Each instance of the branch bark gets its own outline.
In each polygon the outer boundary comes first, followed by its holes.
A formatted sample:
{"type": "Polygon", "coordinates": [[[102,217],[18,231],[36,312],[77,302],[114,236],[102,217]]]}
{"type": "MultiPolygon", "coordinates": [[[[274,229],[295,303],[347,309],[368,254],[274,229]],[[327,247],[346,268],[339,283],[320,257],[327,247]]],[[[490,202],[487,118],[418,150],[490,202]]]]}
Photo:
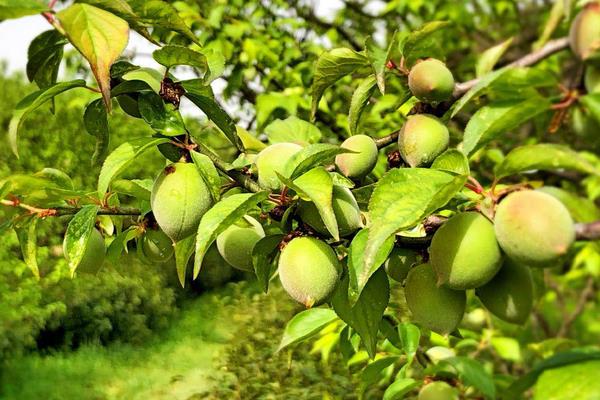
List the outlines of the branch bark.
{"type": "Polygon", "coordinates": [[[572,325],[579,316],[584,310],[585,306],[587,302],[594,294],[594,277],[590,275],[587,279],[586,284],[583,290],[580,295],[579,299],[575,308],[572,313],[567,316],[564,320],[556,336],[559,337],[565,337],[572,325]]]}

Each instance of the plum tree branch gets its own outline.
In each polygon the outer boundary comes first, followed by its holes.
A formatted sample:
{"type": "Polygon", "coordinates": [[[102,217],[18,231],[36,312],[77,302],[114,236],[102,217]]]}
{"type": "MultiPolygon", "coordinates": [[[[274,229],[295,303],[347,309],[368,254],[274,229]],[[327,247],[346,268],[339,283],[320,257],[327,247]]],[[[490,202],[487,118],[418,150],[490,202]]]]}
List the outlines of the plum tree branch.
{"type": "MultiPolygon", "coordinates": [[[[21,208],[21,209],[25,210],[32,215],[34,214],[41,218],[59,216],[74,215],[83,207],[65,207],[43,208],[26,204],[17,200],[1,199],[0,204],[4,206],[21,208]]],[[[97,214],[100,215],[117,215],[126,216],[130,215],[132,216],[141,215],[141,210],[133,207],[99,207],[97,214]]]]}
{"type": "Polygon", "coordinates": [[[579,316],[584,310],[585,306],[590,298],[594,295],[594,277],[590,275],[587,279],[586,284],[584,288],[581,292],[577,303],[575,308],[571,314],[567,315],[557,333],[556,337],[565,337],[569,330],[572,325],[579,316]]]}
{"type": "MultiPolygon", "coordinates": [[[[507,65],[507,67],[524,67],[531,66],[556,53],[565,49],[569,46],[569,42],[568,37],[564,37],[550,41],[544,46],[537,50],[522,57],[507,65]]],[[[477,78],[468,81],[456,84],[453,93],[453,101],[455,101],[461,97],[471,89],[478,83],[479,83],[481,78],[477,78]]],[[[400,128],[391,133],[375,140],[378,148],[382,148],[394,143],[397,139],[400,132],[400,128]]]]}

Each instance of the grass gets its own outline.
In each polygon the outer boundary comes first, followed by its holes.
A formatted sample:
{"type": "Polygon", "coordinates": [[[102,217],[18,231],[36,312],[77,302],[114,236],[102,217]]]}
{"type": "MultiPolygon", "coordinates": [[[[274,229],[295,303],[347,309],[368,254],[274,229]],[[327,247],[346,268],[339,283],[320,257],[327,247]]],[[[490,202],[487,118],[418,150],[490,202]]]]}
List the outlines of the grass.
{"type": "Polygon", "coordinates": [[[225,304],[237,289],[232,284],[218,292],[206,294],[185,304],[181,312],[167,332],[160,334],[142,346],[117,344],[106,347],[88,344],[73,352],[58,352],[47,356],[31,355],[10,361],[4,366],[0,380],[0,400],[36,400],[40,399],[55,400],[76,399],[80,400],[145,399],[199,399],[210,393],[223,373],[219,370],[218,360],[235,334],[237,326],[235,319],[230,318],[232,305],[225,304]]]}

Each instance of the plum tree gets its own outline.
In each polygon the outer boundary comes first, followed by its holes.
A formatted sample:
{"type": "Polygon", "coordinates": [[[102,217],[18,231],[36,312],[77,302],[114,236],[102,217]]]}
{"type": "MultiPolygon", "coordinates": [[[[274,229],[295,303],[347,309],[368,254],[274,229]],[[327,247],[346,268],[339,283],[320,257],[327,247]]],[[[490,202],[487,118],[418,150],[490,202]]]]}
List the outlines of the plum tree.
{"type": "Polygon", "coordinates": [[[412,167],[427,165],[431,163],[437,156],[447,149],[449,142],[449,133],[447,127],[437,118],[431,115],[423,114],[416,114],[408,117],[399,134],[398,143],[400,154],[404,161],[412,167]]]}
{"type": "Polygon", "coordinates": [[[209,190],[194,164],[178,162],[167,166],[158,176],[153,185],[151,193],[151,206],[156,220],[161,229],[175,242],[187,237],[196,232],[201,218],[213,203],[209,190]]]}
{"type": "Polygon", "coordinates": [[[419,62],[411,68],[408,77],[408,83],[410,91],[415,97],[421,101],[429,103],[439,103],[450,99],[454,90],[455,82],[452,73],[441,60],[430,58],[419,62]]]}
{"type": "Polygon", "coordinates": [[[438,229],[434,235],[429,251],[430,255],[430,261],[438,277],[438,284],[454,289],[462,290],[476,288],[491,280],[501,266],[502,255],[495,236],[493,224],[485,217],[477,212],[465,212],[457,214],[451,218],[438,229]]]}
{"type": "Polygon", "coordinates": [[[596,93],[600,93],[600,68],[594,65],[588,65],[585,70],[584,81],[585,87],[587,92],[591,94],[596,93]]]}
{"type": "Polygon", "coordinates": [[[459,324],[464,314],[466,305],[466,295],[464,291],[453,290],[446,287],[439,287],[437,284],[437,278],[430,264],[422,264],[411,269],[408,273],[404,289],[407,305],[412,314],[414,320],[420,323],[424,326],[438,333],[445,334],[452,332],[459,324]]]}
{"type": "MultiPolygon", "coordinates": [[[[361,214],[357,202],[352,193],[348,188],[334,184],[332,196],[332,206],[337,223],[340,236],[347,236],[357,231],[362,225],[361,214]]],[[[331,236],[325,225],[314,203],[307,201],[301,201],[298,208],[298,213],[303,222],[307,224],[320,234],[326,236],[331,236]]]]}
{"type": "Polygon", "coordinates": [[[526,190],[511,193],[499,203],[495,215],[494,224],[497,239],[501,247],[508,256],[519,262],[532,267],[546,267],[555,265],[567,252],[575,240],[575,233],[573,221],[566,207],[558,200],[549,194],[532,190],[526,190]]]}
{"type": "Polygon", "coordinates": [[[596,55],[600,49],[600,3],[596,1],[592,1],[587,4],[578,14],[571,24],[569,35],[569,42],[572,50],[579,59],[584,60],[589,59],[596,55]]]}
{"type": "Polygon", "coordinates": [[[321,240],[310,237],[298,237],[289,242],[281,252],[278,264],[279,277],[285,291],[295,300],[307,307],[320,304],[328,298],[338,283],[341,271],[341,267],[336,254],[330,246],[321,240]]]}
{"type": "Polygon", "coordinates": [[[457,389],[451,386],[447,383],[442,381],[435,381],[430,383],[423,386],[419,392],[417,400],[459,400],[459,395],[457,389]]]}
{"type": "Polygon", "coordinates": [[[407,248],[394,247],[394,248],[385,263],[385,267],[386,271],[391,278],[399,282],[403,282],[411,268],[419,263],[420,263],[422,257],[415,251],[407,248]]]}
{"type": "Polygon", "coordinates": [[[249,216],[245,216],[242,220],[230,226],[217,237],[216,241],[218,250],[222,257],[232,266],[239,269],[247,271],[253,271],[252,256],[252,251],[257,242],[266,235],[265,234],[262,225],[255,219],[249,216]]]}
{"type": "MultiPolygon", "coordinates": [[[[84,254],[76,268],[76,273],[96,274],[102,266],[105,258],[106,251],[104,239],[101,233],[97,229],[93,229],[88,239],[84,254]]],[[[67,254],[66,249],[66,239],[63,243],[63,251],[65,255],[67,254]]]]}
{"type": "Polygon", "coordinates": [[[475,290],[477,295],[485,307],[496,316],[505,321],[517,324],[521,324],[525,322],[529,316],[533,307],[533,281],[531,271],[529,268],[507,258],[504,262],[501,268],[491,281],[475,290]]]}
{"type": "Polygon", "coordinates": [[[335,159],[335,165],[344,176],[351,178],[361,178],[369,174],[373,169],[377,161],[378,151],[377,145],[373,139],[366,135],[354,135],[345,140],[340,147],[356,152],[354,153],[345,153],[337,155],[335,159]]]}
{"type": "Polygon", "coordinates": [[[144,256],[151,261],[155,261],[161,263],[170,259],[174,252],[174,249],[172,241],[161,229],[147,229],[141,239],[141,245],[144,256]]]}
{"type": "Polygon", "coordinates": [[[277,143],[272,145],[271,145],[261,151],[256,158],[255,163],[257,170],[259,184],[266,188],[273,190],[277,190],[281,187],[281,183],[276,173],[284,174],[286,165],[288,161],[293,155],[302,150],[302,146],[294,143],[277,143]]]}

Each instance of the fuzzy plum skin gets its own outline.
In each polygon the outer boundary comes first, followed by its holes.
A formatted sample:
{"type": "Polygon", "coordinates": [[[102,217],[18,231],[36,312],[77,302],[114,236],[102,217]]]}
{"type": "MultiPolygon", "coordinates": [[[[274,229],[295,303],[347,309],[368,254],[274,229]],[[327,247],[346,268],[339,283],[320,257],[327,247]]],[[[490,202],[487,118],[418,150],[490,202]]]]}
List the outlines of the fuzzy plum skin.
{"type": "Polygon", "coordinates": [[[261,224],[252,217],[246,216],[246,220],[250,226],[245,226],[231,225],[223,232],[218,236],[216,241],[219,252],[228,264],[238,269],[248,271],[253,271],[252,256],[252,252],[256,244],[265,234],[261,224]]]}
{"type": "Polygon", "coordinates": [[[143,254],[151,261],[164,262],[171,258],[174,252],[173,244],[171,240],[163,231],[159,230],[147,229],[142,239],[142,246],[143,254]]]}
{"type": "Polygon", "coordinates": [[[307,307],[311,307],[325,301],[331,294],[338,283],[341,272],[341,266],[333,249],[326,243],[318,239],[310,237],[298,237],[288,243],[281,253],[278,265],[279,275],[283,288],[293,299],[307,307]]]}
{"type": "Polygon", "coordinates": [[[357,152],[355,153],[345,153],[337,155],[335,159],[335,165],[344,176],[351,178],[361,178],[369,174],[373,169],[377,163],[378,151],[377,145],[373,139],[366,135],[354,135],[345,140],[340,147],[357,152]]]}
{"type": "Polygon", "coordinates": [[[418,100],[428,103],[438,103],[451,99],[454,88],[455,81],[451,71],[446,66],[442,61],[436,59],[430,58],[417,63],[412,68],[408,76],[408,84],[411,92],[418,100]]]}
{"type": "Polygon", "coordinates": [[[585,88],[589,94],[600,93],[600,67],[592,65],[587,65],[585,71],[584,80],[585,88]]]}
{"type": "Polygon", "coordinates": [[[590,2],[581,10],[571,24],[569,35],[569,40],[570,46],[574,54],[581,60],[586,60],[597,54],[600,50],[600,3],[596,2],[590,2]]]}
{"type": "MultiPolygon", "coordinates": [[[[334,185],[333,190],[333,194],[332,205],[338,226],[339,233],[341,237],[347,236],[355,232],[362,227],[362,223],[360,211],[358,204],[356,200],[349,189],[345,187],[334,185]]],[[[304,201],[300,203],[298,211],[302,221],[309,225],[318,233],[324,236],[331,236],[324,223],[316,207],[313,202],[304,201]]]]}
{"type": "Polygon", "coordinates": [[[508,256],[521,263],[533,267],[550,267],[556,265],[567,253],[575,239],[575,232],[573,220],[565,206],[558,200],[552,196],[541,191],[526,190],[512,193],[501,201],[496,210],[494,225],[497,239],[502,249],[508,256]]]}
{"type": "Polygon", "coordinates": [[[409,249],[395,247],[388,258],[385,263],[385,270],[391,278],[399,282],[403,282],[407,276],[410,269],[418,263],[421,258],[416,251],[409,249]]]}
{"type": "Polygon", "coordinates": [[[439,287],[436,282],[437,278],[430,264],[422,264],[411,269],[408,274],[405,285],[404,291],[408,307],[412,314],[413,319],[429,329],[441,334],[446,334],[451,332],[456,329],[464,314],[466,305],[466,295],[464,291],[453,290],[445,287],[439,287]]]}
{"type": "Polygon", "coordinates": [[[442,381],[434,381],[422,387],[419,393],[417,400],[459,400],[458,390],[447,383],[442,381]]]}
{"type": "Polygon", "coordinates": [[[194,164],[177,162],[169,165],[159,174],[154,183],[151,194],[151,206],[156,220],[161,229],[175,242],[185,238],[195,233],[198,227],[201,218],[211,207],[213,203],[209,190],[199,173],[194,164]]]}
{"type": "Polygon", "coordinates": [[[505,321],[516,324],[522,324],[528,319],[533,307],[533,281],[530,269],[507,258],[499,271],[489,283],[475,290],[477,295],[484,305],[492,314],[505,321]]]}
{"type": "Polygon", "coordinates": [[[446,150],[449,144],[449,133],[447,127],[437,118],[431,115],[425,114],[417,114],[408,117],[399,134],[398,143],[400,154],[403,160],[412,167],[422,166],[431,164],[436,157],[446,150]]]}
{"type": "Polygon", "coordinates": [[[492,279],[501,266],[502,256],[495,234],[493,224],[485,217],[477,212],[465,212],[457,214],[444,223],[435,233],[430,248],[430,261],[438,277],[438,284],[459,290],[473,289],[483,285],[492,279]]]}
{"type": "Polygon", "coordinates": [[[285,167],[290,158],[302,149],[302,146],[294,143],[278,143],[271,145],[261,151],[256,158],[255,162],[258,173],[258,183],[262,186],[269,189],[274,190],[280,189],[282,185],[277,175],[277,173],[285,175],[285,167]]]}

